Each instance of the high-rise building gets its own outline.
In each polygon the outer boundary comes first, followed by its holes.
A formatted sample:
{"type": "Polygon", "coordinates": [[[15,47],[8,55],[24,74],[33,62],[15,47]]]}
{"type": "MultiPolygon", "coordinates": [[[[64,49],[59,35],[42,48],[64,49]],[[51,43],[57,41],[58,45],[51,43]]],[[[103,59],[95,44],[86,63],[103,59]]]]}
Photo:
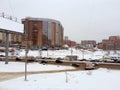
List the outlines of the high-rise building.
{"type": "MultiPolygon", "coordinates": [[[[63,45],[63,36],[64,30],[62,25],[59,21],[51,19],[41,18],[34,18],[28,17],[30,18],[26,18],[22,19],[22,23],[24,24],[24,31],[25,33],[27,29],[28,31],[27,30],[28,34],[28,45],[31,47],[41,47],[39,48],[47,47],[45,48],[54,47],[52,48],[57,47],[62,47],[63,45]]],[[[25,42],[25,36],[23,36],[22,43],[24,46],[25,42]]]]}

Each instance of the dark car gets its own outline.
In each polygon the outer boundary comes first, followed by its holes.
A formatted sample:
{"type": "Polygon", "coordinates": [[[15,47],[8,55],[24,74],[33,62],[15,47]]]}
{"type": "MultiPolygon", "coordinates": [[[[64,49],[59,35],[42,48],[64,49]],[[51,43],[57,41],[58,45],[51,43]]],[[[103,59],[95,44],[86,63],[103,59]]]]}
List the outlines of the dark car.
{"type": "Polygon", "coordinates": [[[72,63],[71,66],[78,67],[80,66],[80,64],[72,63]]]}
{"type": "Polygon", "coordinates": [[[44,65],[47,64],[47,61],[43,60],[40,62],[40,63],[44,65]]]}
{"type": "Polygon", "coordinates": [[[58,59],[54,62],[57,63],[62,63],[64,62],[58,59]]]}
{"type": "Polygon", "coordinates": [[[16,61],[20,61],[22,60],[18,57],[16,57],[16,61]]]}
{"type": "Polygon", "coordinates": [[[116,63],[120,63],[120,59],[119,58],[116,62],[116,63]]]}

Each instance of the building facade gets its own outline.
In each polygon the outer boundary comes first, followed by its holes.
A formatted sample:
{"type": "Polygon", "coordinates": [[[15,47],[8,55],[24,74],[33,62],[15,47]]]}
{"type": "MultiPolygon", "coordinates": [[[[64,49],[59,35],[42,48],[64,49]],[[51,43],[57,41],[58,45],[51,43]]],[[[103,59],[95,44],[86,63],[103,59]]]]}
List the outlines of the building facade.
{"type": "Polygon", "coordinates": [[[109,39],[103,39],[102,42],[98,44],[98,48],[105,50],[120,50],[120,36],[110,36],[109,39]]]}
{"type": "MultiPolygon", "coordinates": [[[[28,34],[28,45],[31,47],[49,48],[53,47],[51,48],[58,47],[62,47],[63,45],[63,37],[64,33],[62,32],[64,32],[63,27],[59,21],[51,19],[39,18],[24,18],[23,20],[22,18],[22,22],[24,25],[24,33],[27,32],[28,34]],[[27,30],[29,31],[26,31],[27,30]]],[[[22,43],[22,45],[25,45],[25,36],[23,36],[22,43]]]]}
{"type": "MultiPolygon", "coordinates": [[[[12,46],[15,44],[20,45],[21,45],[22,38],[22,34],[18,34],[12,33],[13,34],[9,34],[9,45],[12,46]]],[[[0,45],[3,46],[5,45],[6,36],[4,32],[0,32],[0,45]]]]}
{"type": "Polygon", "coordinates": [[[82,40],[81,43],[82,47],[86,49],[93,49],[96,45],[96,41],[94,40],[82,40]]]}
{"type": "Polygon", "coordinates": [[[72,47],[76,46],[76,42],[71,40],[64,40],[64,44],[70,46],[68,47],[72,47]]]}

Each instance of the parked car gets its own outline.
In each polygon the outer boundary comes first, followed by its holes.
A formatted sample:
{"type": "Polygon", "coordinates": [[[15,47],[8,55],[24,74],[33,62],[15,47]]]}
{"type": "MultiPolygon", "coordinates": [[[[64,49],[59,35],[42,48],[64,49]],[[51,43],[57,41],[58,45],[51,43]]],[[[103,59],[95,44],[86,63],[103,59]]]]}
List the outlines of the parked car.
{"type": "Polygon", "coordinates": [[[62,63],[64,62],[58,59],[54,62],[57,63],[62,63]]]}
{"type": "Polygon", "coordinates": [[[14,58],[17,60],[15,61],[23,61],[18,57],[14,58]]]}
{"type": "Polygon", "coordinates": [[[117,62],[115,63],[120,63],[120,59],[119,59],[115,61],[117,62]]]}
{"type": "Polygon", "coordinates": [[[47,64],[47,61],[43,60],[39,62],[44,65],[47,64]]]}
{"type": "Polygon", "coordinates": [[[80,64],[74,63],[72,63],[71,66],[78,67],[80,66],[80,64]]]}
{"type": "Polygon", "coordinates": [[[95,65],[91,62],[86,62],[86,65],[85,70],[93,70],[95,67],[95,65]]]}
{"type": "Polygon", "coordinates": [[[78,61],[86,61],[86,59],[81,59],[78,61]]]}
{"type": "Polygon", "coordinates": [[[5,60],[5,56],[4,55],[0,55],[0,61],[4,61],[5,60]]]}

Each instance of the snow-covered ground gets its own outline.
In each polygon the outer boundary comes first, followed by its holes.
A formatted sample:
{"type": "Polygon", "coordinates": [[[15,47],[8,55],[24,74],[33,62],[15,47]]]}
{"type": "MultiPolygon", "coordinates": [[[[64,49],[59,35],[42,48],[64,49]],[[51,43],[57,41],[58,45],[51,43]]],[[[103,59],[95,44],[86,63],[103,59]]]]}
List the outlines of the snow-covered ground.
{"type": "MultiPolygon", "coordinates": [[[[78,59],[84,59],[82,58],[87,59],[102,59],[104,55],[105,57],[108,53],[108,51],[99,50],[99,49],[96,51],[92,51],[86,50],[76,49],[72,48],[71,50],[71,48],[67,50],[55,50],[41,51],[41,56],[44,57],[57,58],[62,57],[60,58],[64,58],[68,55],[77,55],[78,57],[78,59]]],[[[34,56],[32,57],[40,56],[40,51],[33,51],[29,50],[28,56],[34,56]]],[[[115,51],[111,51],[110,50],[109,55],[119,55],[120,53],[120,51],[116,51],[116,53],[113,52],[115,51]]],[[[25,55],[25,51],[23,49],[18,55],[18,56],[22,56],[21,57],[25,55]]]]}
{"type": "MultiPolygon", "coordinates": [[[[45,64],[47,65],[40,64],[35,62],[36,63],[28,63],[27,66],[27,70],[28,72],[33,71],[44,71],[57,70],[64,70],[69,69],[73,69],[75,68],[71,66],[67,66],[53,65],[49,65],[45,64]]],[[[8,66],[7,64],[6,66],[5,62],[0,62],[0,72],[24,72],[25,68],[25,63],[21,62],[9,62],[8,66]]]]}
{"type": "MultiPolygon", "coordinates": [[[[29,50],[28,54],[26,55],[33,57],[40,57],[41,54],[42,57],[53,58],[60,58],[58,57],[64,58],[68,55],[74,55],[78,56],[78,59],[84,59],[82,58],[89,60],[99,59],[103,59],[103,56],[119,56],[120,55],[120,51],[115,51],[117,52],[113,51],[104,51],[99,49],[95,51],[84,50],[80,49],[69,48],[68,50],[51,50],[45,51],[33,50],[29,50]]],[[[10,56],[25,57],[25,50],[23,49],[19,50],[15,50],[14,54],[13,52],[9,53],[9,57],[10,56]]],[[[5,53],[0,52],[0,55],[5,55],[5,53]]]]}
{"type": "MultiPolygon", "coordinates": [[[[103,69],[102,68],[97,70],[83,71],[65,72],[58,73],[44,74],[29,75],[27,78],[28,81],[24,81],[24,77],[22,77],[11,80],[0,82],[0,90],[120,90],[119,84],[120,80],[119,75],[120,77],[120,71],[116,70],[113,70],[103,69]]],[[[47,66],[47,68],[51,67],[52,66],[47,66]]],[[[7,68],[8,70],[9,72],[9,68],[7,68]]],[[[43,68],[44,70],[44,67],[40,67],[43,68]]],[[[1,69],[3,69],[2,67],[1,69]]]]}
{"type": "MultiPolygon", "coordinates": [[[[24,77],[21,77],[14,79],[6,81],[0,82],[0,90],[120,90],[119,84],[120,80],[119,75],[120,77],[120,71],[118,70],[110,70],[101,68],[101,69],[96,70],[84,71],[79,71],[69,72],[71,71],[55,73],[48,74],[48,73],[32,75],[28,75],[28,81],[24,81],[24,77]]],[[[48,65],[44,65],[34,62],[36,63],[28,63],[27,66],[28,71],[40,71],[57,70],[74,69],[73,67],[67,66],[62,66],[48,65]]],[[[24,72],[25,69],[24,68],[25,64],[21,62],[9,62],[9,64],[3,64],[6,62],[0,61],[0,72],[24,72]]],[[[107,52],[101,50],[93,52],[85,50],[84,52],[80,50],[77,50],[73,49],[72,54],[73,55],[78,55],[79,59],[82,59],[83,57],[83,52],[84,54],[84,58],[89,59],[97,59],[102,58],[105,54],[106,56],[107,52]]],[[[67,50],[57,50],[51,51],[53,50],[46,51],[42,51],[42,57],[50,57],[55,58],[60,57],[64,58],[67,55],[71,55],[71,49],[67,50]]],[[[40,56],[40,52],[38,51],[32,51],[30,50],[28,54],[28,56],[33,56],[35,57],[40,56]]],[[[25,55],[25,51],[23,50],[20,51],[16,53],[19,57],[23,57],[25,55]]],[[[114,53],[111,53],[111,55],[114,55],[114,53]]],[[[10,56],[10,53],[9,54],[10,56]]]]}

